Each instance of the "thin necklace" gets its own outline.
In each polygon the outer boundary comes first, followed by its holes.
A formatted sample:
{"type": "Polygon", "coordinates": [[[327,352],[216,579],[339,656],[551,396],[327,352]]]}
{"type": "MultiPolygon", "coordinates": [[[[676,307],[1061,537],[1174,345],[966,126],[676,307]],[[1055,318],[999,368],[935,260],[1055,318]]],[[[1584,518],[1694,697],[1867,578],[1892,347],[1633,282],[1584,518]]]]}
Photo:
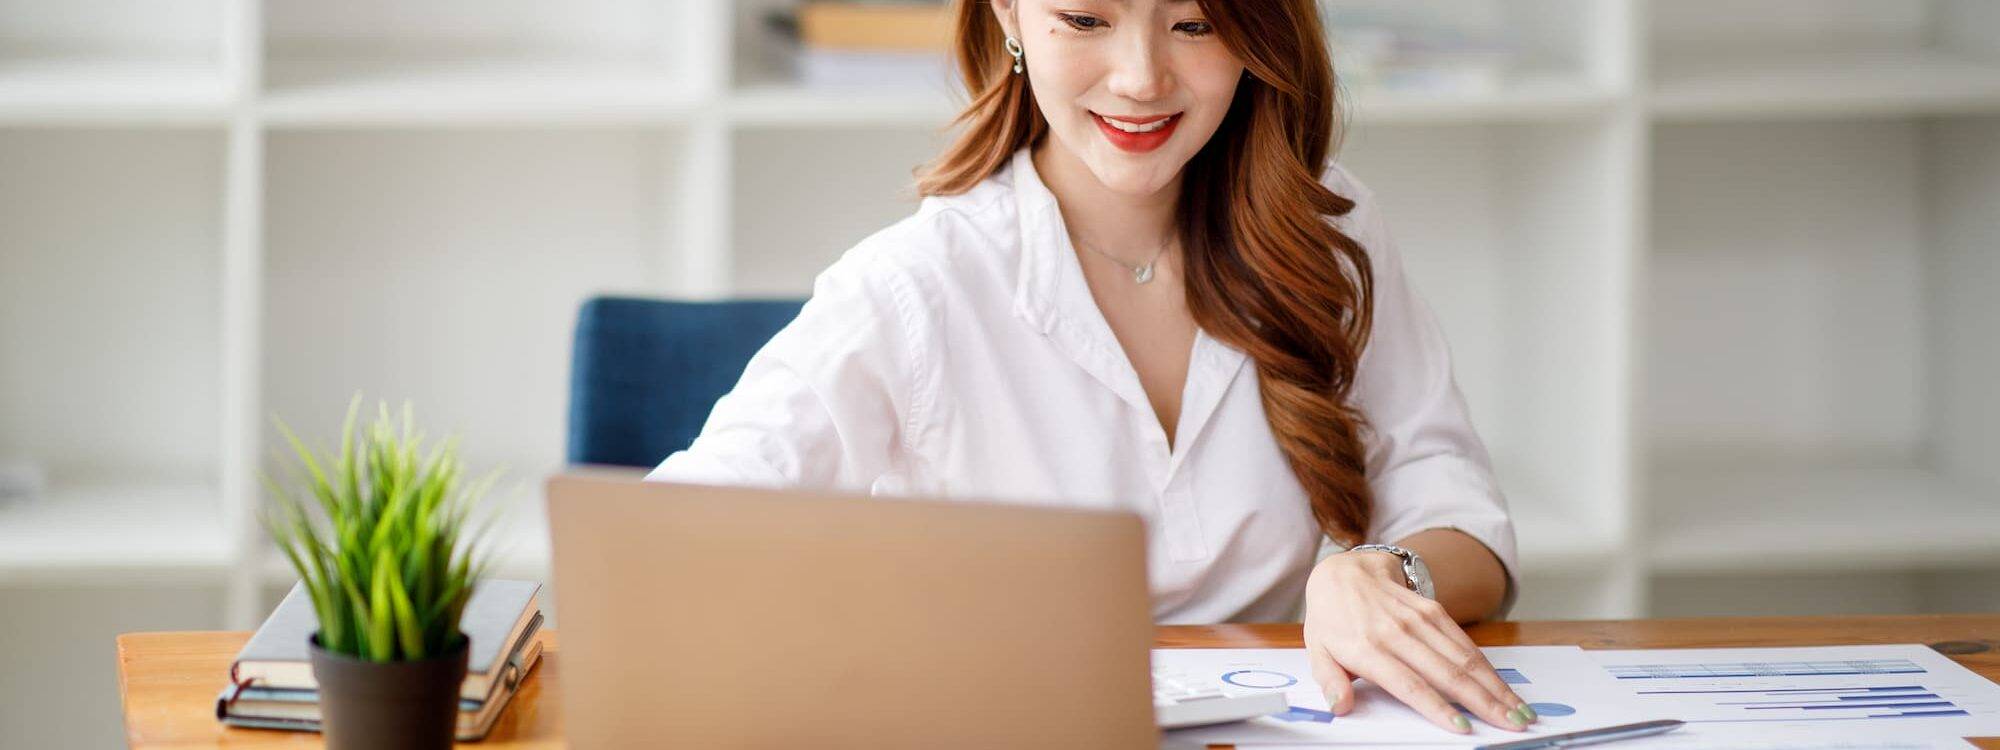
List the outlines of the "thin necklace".
{"type": "Polygon", "coordinates": [[[1080,239],[1077,240],[1084,248],[1104,257],[1125,268],[1132,273],[1135,283],[1143,285],[1148,283],[1153,279],[1155,266],[1157,262],[1173,244],[1174,238],[1170,237],[1160,248],[1149,261],[1142,265],[1133,265],[1100,250],[1091,244],[1080,239]]]}

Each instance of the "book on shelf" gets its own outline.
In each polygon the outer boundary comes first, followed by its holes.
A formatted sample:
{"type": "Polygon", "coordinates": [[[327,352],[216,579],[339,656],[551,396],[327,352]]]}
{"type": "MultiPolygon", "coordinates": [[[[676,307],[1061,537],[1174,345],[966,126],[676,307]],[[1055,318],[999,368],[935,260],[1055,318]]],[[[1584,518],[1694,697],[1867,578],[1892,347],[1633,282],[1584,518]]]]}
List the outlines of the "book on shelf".
{"type": "Polygon", "coordinates": [[[933,53],[943,55],[951,38],[950,15],[942,2],[857,2],[853,0],[816,0],[800,5],[795,16],[800,44],[808,50],[933,53]]]}
{"type": "Polygon", "coordinates": [[[1516,63],[1517,47],[1506,35],[1504,19],[1489,13],[1461,13],[1442,6],[1362,2],[1329,7],[1326,17],[1336,69],[1344,82],[1352,88],[1426,94],[1482,93],[1500,89],[1516,63]]]}
{"type": "Polygon", "coordinates": [[[774,9],[764,15],[766,30],[776,43],[768,46],[770,57],[762,63],[790,73],[792,82],[806,89],[822,89],[849,92],[861,90],[895,91],[915,88],[926,94],[945,94],[955,90],[956,80],[949,45],[952,35],[951,14],[942,0],[809,0],[794,7],[774,9]]]}
{"type": "MultiPolygon", "coordinates": [[[[217,697],[217,719],[232,726],[318,732],[320,720],[316,682],[312,675],[307,639],[317,628],[317,618],[302,584],[297,584],[246,644],[231,667],[228,682],[217,697]]],[[[539,659],[543,647],[538,635],[543,619],[538,597],[541,584],[527,581],[489,580],[480,582],[461,617],[461,628],[469,637],[468,671],[460,693],[457,739],[465,741],[483,738],[539,659]]]]}

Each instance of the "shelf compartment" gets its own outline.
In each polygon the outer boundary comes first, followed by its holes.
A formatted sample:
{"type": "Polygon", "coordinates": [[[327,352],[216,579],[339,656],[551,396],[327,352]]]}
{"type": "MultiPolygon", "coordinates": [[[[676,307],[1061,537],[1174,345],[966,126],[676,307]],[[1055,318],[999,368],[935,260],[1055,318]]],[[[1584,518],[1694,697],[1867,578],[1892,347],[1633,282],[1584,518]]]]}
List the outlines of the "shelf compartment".
{"type": "Polygon", "coordinates": [[[1649,388],[1645,418],[1650,439],[1662,448],[1717,443],[1832,448],[1861,445],[1913,452],[1924,438],[1925,306],[1924,127],[1910,121],[1808,121],[1792,123],[1689,123],[1656,129],[1654,219],[1645,359],[1649,388]]]}
{"type": "Polygon", "coordinates": [[[1990,387],[2000,369],[1988,346],[2000,308],[1988,291],[2000,280],[2000,263],[1993,262],[1991,192],[2000,175],[2000,116],[1674,124],[1657,128],[1654,253],[1652,258],[1644,423],[1651,467],[1643,497],[1651,528],[1649,553],[1662,571],[1880,569],[1988,564],[1999,561],[2000,477],[1992,459],[2000,445],[1990,425],[2000,406],[1990,387]]]}
{"type": "Polygon", "coordinates": [[[1348,140],[1341,162],[1373,191],[1403,257],[1408,280],[1436,315],[1450,345],[1456,377],[1515,514],[1526,568],[1608,558],[1629,539],[1630,520],[1620,499],[1629,493],[1627,413],[1630,377],[1623,342],[1630,336],[1634,218],[1625,207],[1636,156],[1636,128],[1620,122],[1589,120],[1579,122],[1360,127],[1348,140]]]}
{"type": "Polygon", "coordinates": [[[1569,92],[1549,100],[1547,81],[1620,96],[1632,83],[1633,3],[1626,0],[1330,0],[1320,4],[1336,65],[1357,90],[1381,88],[1394,92],[1391,97],[1422,101],[1489,100],[1568,105],[1569,92]]]}
{"type": "Polygon", "coordinates": [[[234,89],[224,58],[227,0],[204,0],[167,4],[133,0],[25,0],[0,5],[0,121],[34,123],[113,122],[181,124],[220,121],[233,101],[234,89]]]}
{"type": "Polygon", "coordinates": [[[0,130],[0,227],[6,228],[0,263],[0,404],[0,456],[41,468],[47,485],[39,497],[0,501],[0,575],[37,581],[212,572],[227,564],[217,490],[221,411],[221,134],[198,130],[0,130]]]}
{"type": "Polygon", "coordinates": [[[135,580],[186,579],[219,582],[232,563],[233,550],[224,529],[217,486],[211,483],[164,480],[127,480],[90,478],[58,484],[40,499],[0,503],[0,581],[11,579],[46,584],[59,581],[129,583],[135,580]]]}
{"type": "Polygon", "coordinates": [[[213,484],[217,475],[220,433],[222,136],[201,130],[0,130],[0,226],[5,228],[0,264],[0,414],[0,456],[39,465],[57,494],[88,477],[153,477],[213,484]]]}
{"type": "MultiPolygon", "coordinates": [[[[674,134],[648,131],[372,131],[280,133],[270,138],[262,383],[265,409],[282,417],[303,435],[335,435],[350,397],[357,393],[395,408],[407,398],[433,436],[463,435],[463,454],[474,474],[501,467],[510,479],[543,477],[562,463],[572,333],[582,301],[596,293],[648,293],[668,262],[670,164],[678,162],[674,134]]],[[[267,426],[261,444],[283,445],[267,426]]]]}
{"type": "Polygon", "coordinates": [[[686,117],[694,106],[699,44],[687,44],[704,25],[687,20],[708,12],[708,3],[691,0],[663,3],[634,0],[590,0],[580,3],[551,0],[521,0],[498,6],[473,0],[448,0],[414,7],[388,0],[367,0],[330,6],[308,0],[272,2],[265,15],[266,51],[263,111],[275,126],[423,125],[436,122],[510,125],[566,123],[623,125],[666,122],[686,117]]]}
{"type": "Polygon", "coordinates": [[[1983,0],[1917,0],[1892,4],[1862,0],[1804,0],[1746,5],[1725,0],[1652,2],[1654,83],[1648,106],[1664,120],[1729,120],[1874,117],[2000,111],[2000,12],[1983,0]]]}
{"type": "Polygon", "coordinates": [[[1831,457],[1817,459],[1777,458],[1751,465],[1741,461],[1669,461],[1653,470],[1649,502],[1655,510],[1651,558],[1659,570],[1674,572],[1771,571],[1796,572],[2000,565],[2000,548],[1994,533],[2000,526],[2000,495],[1975,490],[1942,473],[1917,464],[1867,462],[1831,457]]]}
{"type": "Polygon", "coordinates": [[[1649,105],[1664,120],[1770,119],[2000,112],[2000,62],[1918,48],[1874,50],[1807,50],[1790,53],[1718,54],[1662,61],[1657,69],[1657,84],[1649,105]]]}
{"type": "Polygon", "coordinates": [[[818,274],[862,239],[914,213],[918,205],[912,171],[941,152],[945,144],[942,132],[931,127],[828,129],[775,127],[740,129],[734,136],[733,293],[739,296],[807,297],[818,274]],[[772,216],[789,217],[784,221],[769,221],[772,216]]]}

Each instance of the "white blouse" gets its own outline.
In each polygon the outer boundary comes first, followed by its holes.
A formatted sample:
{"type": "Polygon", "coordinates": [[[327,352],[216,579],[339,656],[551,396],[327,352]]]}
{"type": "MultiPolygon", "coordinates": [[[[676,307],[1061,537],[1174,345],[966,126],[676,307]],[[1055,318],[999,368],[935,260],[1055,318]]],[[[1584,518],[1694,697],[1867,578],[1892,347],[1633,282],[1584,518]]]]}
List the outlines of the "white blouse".
{"type": "MultiPolygon", "coordinates": [[[[649,480],[725,485],[802,486],[875,494],[990,499],[1135,511],[1147,521],[1153,614],[1160,623],[1296,620],[1309,570],[1326,553],[1305,492],[1279,449],[1260,402],[1256,369],[1244,353],[1197,330],[1172,450],[1131,365],[1086,285],[1057,205],[1024,148],[1004,168],[963,195],[924,198],[916,213],[862,241],[819,275],[803,312],[753,357],[735,388],[717,403],[697,440],[652,471],[649,480]]],[[[1351,396],[1375,431],[1367,445],[1367,474],[1377,502],[1368,540],[1393,543],[1425,529],[1448,527],[1468,533],[1490,548],[1509,570],[1508,603],[1515,597],[1516,541],[1506,505],[1453,377],[1446,343],[1432,314],[1407,284],[1400,255],[1369,190],[1337,164],[1323,176],[1327,185],[1360,205],[1337,223],[1371,253],[1375,283],[1373,330],[1351,396]]]]}

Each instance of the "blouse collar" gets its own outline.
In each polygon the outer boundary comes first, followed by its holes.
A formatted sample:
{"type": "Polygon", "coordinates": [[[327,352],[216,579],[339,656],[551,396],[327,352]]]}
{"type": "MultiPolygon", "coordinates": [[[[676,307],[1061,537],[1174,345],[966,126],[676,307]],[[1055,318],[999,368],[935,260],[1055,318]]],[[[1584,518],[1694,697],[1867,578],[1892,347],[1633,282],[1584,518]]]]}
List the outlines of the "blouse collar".
{"type": "MultiPolygon", "coordinates": [[[[1155,414],[1136,373],[1091,294],[1070,239],[1057,200],[1036,171],[1028,146],[1014,152],[1008,168],[1015,198],[1021,245],[1014,314],[1048,337],[1074,361],[1142,414],[1155,414]]],[[[1197,330],[1174,445],[1173,465],[1178,467],[1183,446],[1191,443],[1218,405],[1224,391],[1247,360],[1246,354],[1197,330]]]]}

